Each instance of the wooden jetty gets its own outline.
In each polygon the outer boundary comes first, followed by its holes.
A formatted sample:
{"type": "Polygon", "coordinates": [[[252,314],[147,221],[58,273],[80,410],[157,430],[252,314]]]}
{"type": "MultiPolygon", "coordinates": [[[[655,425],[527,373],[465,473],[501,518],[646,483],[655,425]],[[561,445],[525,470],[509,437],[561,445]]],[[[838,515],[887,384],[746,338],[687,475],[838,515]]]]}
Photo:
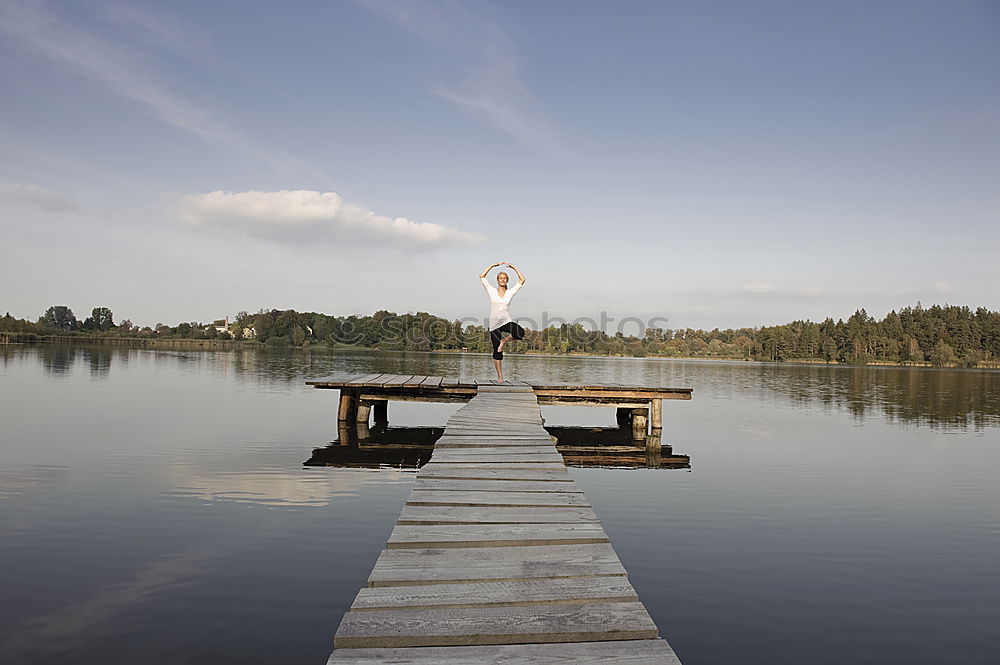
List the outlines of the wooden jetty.
{"type": "MultiPolygon", "coordinates": [[[[447,424],[427,464],[422,467],[396,526],[370,575],[337,629],[329,665],[354,665],[384,663],[442,664],[505,663],[583,663],[680,664],[641,602],[598,519],[580,488],[575,484],[542,421],[538,389],[528,385],[493,385],[481,382],[447,424]]],[[[349,400],[386,399],[385,394],[359,385],[349,400]]],[[[404,386],[416,379],[408,376],[389,385],[404,386]]],[[[443,378],[432,390],[440,390],[443,378]]]]}
{"type": "MultiPolygon", "coordinates": [[[[367,423],[373,418],[376,423],[387,422],[387,401],[465,402],[475,397],[480,387],[496,385],[494,381],[422,375],[374,374],[341,374],[308,381],[305,383],[320,389],[336,389],[340,391],[338,423],[367,423]]],[[[691,400],[692,389],[652,387],[616,384],[552,384],[509,381],[504,385],[531,388],[539,405],[556,404],[616,407],[618,425],[631,427],[635,439],[645,439],[649,428],[655,432],[662,429],[662,400],[691,400]]]]}

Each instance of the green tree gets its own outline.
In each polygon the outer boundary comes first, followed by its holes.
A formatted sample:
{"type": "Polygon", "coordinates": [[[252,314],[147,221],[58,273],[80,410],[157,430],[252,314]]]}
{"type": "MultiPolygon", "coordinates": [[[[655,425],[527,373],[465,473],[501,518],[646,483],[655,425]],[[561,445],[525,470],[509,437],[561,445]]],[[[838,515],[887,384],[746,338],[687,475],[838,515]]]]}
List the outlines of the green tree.
{"type": "Polygon", "coordinates": [[[99,307],[92,310],[91,318],[93,321],[93,326],[95,330],[103,331],[107,331],[114,327],[113,316],[112,309],[105,307],[99,307]]]}
{"type": "Polygon", "coordinates": [[[49,307],[39,320],[39,323],[61,330],[72,330],[78,327],[78,322],[74,314],[70,308],[63,305],[49,307]]]}

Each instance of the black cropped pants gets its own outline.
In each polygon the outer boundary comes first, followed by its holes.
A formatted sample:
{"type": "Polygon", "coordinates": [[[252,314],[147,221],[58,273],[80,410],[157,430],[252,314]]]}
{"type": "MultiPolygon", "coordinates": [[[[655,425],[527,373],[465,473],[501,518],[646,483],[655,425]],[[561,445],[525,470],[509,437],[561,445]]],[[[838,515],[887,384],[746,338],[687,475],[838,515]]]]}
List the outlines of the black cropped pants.
{"type": "Polygon", "coordinates": [[[525,330],[515,322],[511,321],[495,329],[490,331],[493,352],[492,357],[497,360],[502,360],[503,356],[502,352],[498,351],[498,348],[504,333],[509,333],[514,340],[524,339],[525,330]]]}

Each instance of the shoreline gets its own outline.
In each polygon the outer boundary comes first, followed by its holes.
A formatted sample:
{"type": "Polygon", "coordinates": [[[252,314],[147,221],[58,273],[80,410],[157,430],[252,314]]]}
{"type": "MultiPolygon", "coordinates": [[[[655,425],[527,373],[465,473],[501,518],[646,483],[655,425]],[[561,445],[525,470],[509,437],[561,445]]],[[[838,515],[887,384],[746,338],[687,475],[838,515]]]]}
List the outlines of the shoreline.
{"type": "MultiPolygon", "coordinates": [[[[34,333],[9,333],[0,333],[0,348],[11,346],[25,346],[37,344],[66,344],[99,345],[194,350],[234,350],[238,348],[285,349],[334,352],[349,349],[377,352],[449,354],[490,355],[488,351],[474,351],[454,349],[438,349],[426,351],[326,344],[303,346],[282,345],[270,346],[253,340],[122,337],[96,337],[69,335],[38,335],[34,333]],[[11,341],[19,337],[24,341],[11,341]]],[[[636,356],[613,354],[591,354],[574,352],[558,353],[548,353],[536,351],[527,351],[514,355],[552,357],[566,357],[603,359],[607,358],[653,360],[677,360],[707,362],[747,363],[785,365],[818,365],[844,367],[937,368],[947,369],[1000,370],[1000,361],[979,363],[975,366],[968,367],[957,364],[937,365],[930,363],[876,361],[865,363],[848,363],[818,359],[794,359],[778,361],[743,358],[650,355],[636,356]]]]}

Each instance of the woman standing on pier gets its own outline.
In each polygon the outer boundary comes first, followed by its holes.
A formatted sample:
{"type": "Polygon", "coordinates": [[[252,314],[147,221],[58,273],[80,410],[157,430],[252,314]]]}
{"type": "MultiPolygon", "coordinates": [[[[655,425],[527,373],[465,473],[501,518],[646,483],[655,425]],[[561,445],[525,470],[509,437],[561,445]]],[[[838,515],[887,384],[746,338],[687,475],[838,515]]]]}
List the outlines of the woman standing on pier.
{"type": "Polygon", "coordinates": [[[505,344],[511,340],[521,340],[524,336],[524,329],[511,318],[509,311],[509,303],[513,296],[525,283],[525,279],[521,271],[508,262],[498,262],[489,266],[481,273],[480,280],[489,295],[491,304],[489,326],[493,352],[494,363],[497,374],[498,384],[503,382],[501,362],[503,358],[502,350],[505,344]],[[492,267],[507,266],[516,272],[518,276],[518,283],[508,289],[509,275],[505,272],[499,272],[496,277],[497,287],[495,288],[488,282],[487,276],[492,267]],[[504,338],[504,334],[510,335],[504,338]]]}

